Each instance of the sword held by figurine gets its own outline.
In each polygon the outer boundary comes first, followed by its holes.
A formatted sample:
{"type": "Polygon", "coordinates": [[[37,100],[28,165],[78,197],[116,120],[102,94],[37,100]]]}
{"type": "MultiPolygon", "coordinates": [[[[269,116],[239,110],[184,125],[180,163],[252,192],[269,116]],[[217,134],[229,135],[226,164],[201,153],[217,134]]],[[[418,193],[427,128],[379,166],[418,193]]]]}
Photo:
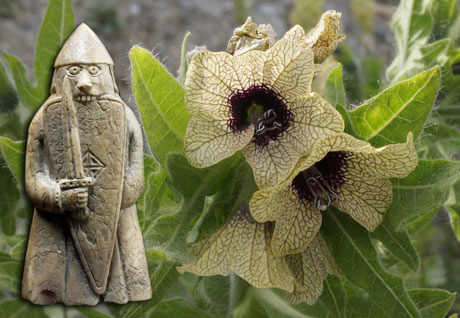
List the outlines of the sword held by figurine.
{"type": "Polygon", "coordinates": [[[88,189],[92,184],[93,181],[91,177],[85,177],[79,138],[78,124],[69,78],[65,76],[62,88],[62,104],[63,109],[62,124],[64,143],[67,145],[65,151],[65,157],[66,179],[60,180],[60,184],[61,192],[73,189],[77,191],[70,191],[68,196],[74,198],[69,200],[72,202],[78,201],[78,205],[70,204],[73,208],[67,209],[63,209],[73,218],[79,220],[86,219],[89,215],[87,206],[88,198],[88,189]]]}

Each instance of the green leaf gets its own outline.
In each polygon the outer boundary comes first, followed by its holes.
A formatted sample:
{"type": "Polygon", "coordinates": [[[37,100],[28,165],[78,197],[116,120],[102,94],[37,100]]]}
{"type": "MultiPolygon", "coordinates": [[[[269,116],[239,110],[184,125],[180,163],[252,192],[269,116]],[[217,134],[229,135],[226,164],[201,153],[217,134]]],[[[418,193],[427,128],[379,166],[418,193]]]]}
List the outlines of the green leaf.
{"type": "Polygon", "coordinates": [[[48,94],[54,69],[54,62],[58,53],[63,45],[74,29],[74,16],[72,8],[72,0],[50,0],[47,11],[41,25],[37,40],[34,63],[34,70],[35,78],[43,96],[48,94]]]}
{"type": "MultiPolygon", "coordinates": [[[[448,291],[436,289],[414,289],[412,290],[408,290],[408,294],[414,302],[423,318],[444,318],[455,298],[455,294],[449,293],[448,291]]],[[[396,316],[390,316],[381,310],[376,304],[372,302],[367,294],[363,290],[348,283],[345,285],[349,302],[347,308],[347,317],[360,318],[366,318],[370,317],[375,318],[392,318],[396,316]]]]}
{"type": "Polygon", "coordinates": [[[331,275],[329,275],[326,280],[323,281],[323,293],[313,306],[305,303],[301,303],[293,306],[292,307],[306,315],[314,317],[323,318],[327,317],[334,318],[345,318],[346,316],[345,311],[348,300],[347,299],[341,278],[331,275]]]}
{"type": "Polygon", "coordinates": [[[142,117],[149,144],[156,160],[164,167],[166,163],[166,157],[170,151],[174,151],[178,153],[183,153],[183,140],[187,123],[190,117],[185,107],[184,100],[184,91],[182,87],[148,51],[139,47],[133,47],[129,54],[132,66],[133,92],[142,117]]]}
{"type": "Polygon", "coordinates": [[[20,111],[12,111],[14,112],[9,112],[1,114],[0,119],[0,136],[1,136],[13,139],[19,139],[24,138],[25,135],[23,127],[24,127],[21,121],[20,115],[17,113],[20,111]]]}
{"type": "MultiPolygon", "coordinates": [[[[171,213],[170,209],[174,208],[175,198],[166,182],[167,175],[166,164],[166,159],[169,152],[183,153],[183,139],[189,117],[184,102],[184,90],[179,84],[149,52],[139,47],[133,47],[130,52],[130,58],[132,66],[133,92],[142,117],[144,126],[150,147],[156,160],[152,159],[146,160],[146,188],[144,192],[144,209],[143,214],[146,218],[141,220],[141,227],[145,224],[151,225],[159,215],[171,213]]],[[[164,219],[171,216],[164,215],[164,219]]]]}
{"type": "MultiPolygon", "coordinates": [[[[387,70],[387,76],[392,83],[409,77],[425,69],[437,65],[446,66],[444,73],[450,72],[451,57],[454,55],[453,43],[458,37],[458,28],[459,24],[455,21],[458,16],[457,1],[453,0],[419,1],[408,0],[402,1],[396,13],[393,18],[393,28],[398,46],[398,53],[393,62],[387,70]]],[[[449,81],[447,77],[444,81],[449,81]]]]}
{"type": "MultiPolygon", "coordinates": [[[[0,113],[2,113],[14,110],[18,104],[18,97],[16,92],[14,88],[9,80],[4,67],[3,62],[0,61],[0,113]]],[[[1,115],[4,116],[4,114],[1,115]]]]}
{"type": "Polygon", "coordinates": [[[0,288],[4,288],[16,295],[20,294],[21,284],[21,280],[20,280],[22,276],[23,266],[21,263],[13,261],[9,261],[5,262],[0,262],[0,288]]]}
{"type": "MultiPolygon", "coordinates": [[[[263,318],[267,317],[274,318],[306,318],[319,317],[317,316],[308,314],[303,312],[304,304],[298,305],[293,305],[289,303],[281,296],[271,289],[259,289],[252,287],[250,287],[245,295],[244,300],[232,313],[235,318],[247,318],[258,317],[263,318]]],[[[324,316],[320,318],[328,318],[324,316]]]]}
{"type": "Polygon", "coordinates": [[[421,71],[427,68],[437,65],[445,66],[450,62],[451,56],[453,52],[452,40],[448,38],[446,39],[442,39],[438,41],[428,44],[420,48],[421,57],[420,60],[420,67],[416,69],[411,70],[412,75],[413,74],[418,71],[421,71]]]}
{"type": "MultiPolygon", "coordinates": [[[[204,277],[198,277],[193,275],[197,280],[194,285],[194,289],[190,290],[190,292],[195,302],[200,305],[201,308],[207,308],[209,312],[218,317],[222,317],[226,316],[234,310],[239,301],[245,295],[234,295],[237,293],[243,294],[246,289],[248,284],[236,275],[232,273],[228,276],[223,276],[219,275],[204,277]]],[[[187,274],[182,276],[183,277],[188,275],[192,276],[192,274],[187,274]]]]}
{"type": "Polygon", "coordinates": [[[230,215],[240,207],[242,202],[248,203],[252,197],[253,193],[257,190],[257,186],[254,181],[251,167],[241,157],[234,159],[240,161],[235,163],[227,176],[223,180],[217,192],[212,198],[210,207],[200,217],[195,224],[194,228],[190,233],[191,238],[196,238],[194,241],[200,240],[216,231],[221,226],[225,223],[230,215]],[[198,233],[193,232],[196,228],[198,233]]]}
{"type": "Polygon", "coordinates": [[[444,318],[448,313],[451,306],[455,299],[455,293],[451,293],[445,290],[437,289],[414,289],[408,291],[410,296],[415,303],[419,310],[423,318],[444,318]]]}
{"type": "Polygon", "coordinates": [[[5,299],[0,302],[0,317],[23,317],[46,318],[50,318],[45,314],[43,306],[38,306],[34,305],[27,301],[20,299],[5,299]]]}
{"type": "Polygon", "coordinates": [[[402,78],[406,78],[413,74],[408,74],[408,70],[418,67],[417,61],[421,59],[421,53],[419,49],[428,42],[432,29],[432,21],[429,10],[429,3],[432,1],[406,0],[401,0],[399,7],[393,16],[392,24],[392,28],[394,32],[397,46],[397,53],[391,65],[387,70],[387,76],[390,82],[394,83],[402,78]]]}
{"type": "Polygon", "coordinates": [[[393,189],[393,201],[385,218],[396,228],[404,221],[412,217],[415,217],[423,213],[437,209],[442,205],[445,199],[447,190],[457,181],[460,176],[460,162],[456,162],[444,160],[419,160],[418,166],[409,176],[403,179],[392,179],[393,189]]]}
{"type": "Polygon", "coordinates": [[[193,318],[201,318],[212,317],[192,303],[189,302],[182,298],[178,298],[176,299],[172,299],[164,300],[156,305],[147,317],[158,318],[182,317],[193,318]]]}
{"type": "Polygon", "coordinates": [[[351,119],[349,111],[343,106],[342,105],[338,105],[337,104],[336,109],[341,115],[345,125],[344,132],[353,136],[359,139],[363,139],[364,138],[360,137],[354,128],[353,123],[351,119]]]}
{"type": "Polygon", "coordinates": [[[8,255],[13,247],[21,241],[25,239],[25,235],[17,234],[16,234],[12,236],[8,236],[1,234],[0,235],[0,243],[1,249],[2,251],[6,251],[8,256],[8,259],[2,261],[11,261],[13,260],[10,255],[8,255]]]}
{"type": "Polygon", "coordinates": [[[16,57],[3,53],[6,59],[12,72],[18,94],[21,101],[26,107],[33,111],[39,108],[49,94],[50,84],[53,71],[53,63],[61,47],[74,28],[73,9],[72,11],[71,0],[50,0],[49,5],[40,29],[37,42],[34,63],[34,70],[36,87],[28,81],[26,71],[23,65],[16,57]]]}
{"type": "Polygon", "coordinates": [[[408,267],[415,271],[417,271],[419,267],[419,258],[406,229],[402,229],[396,230],[394,226],[390,222],[386,217],[380,225],[375,231],[371,233],[371,237],[378,240],[383,243],[386,248],[395,256],[401,260],[405,262],[408,267]]]}
{"type": "Polygon", "coordinates": [[[433,209],[433,210],[423,213],[420,215],[410,219],[407,223],[407,229],[409,234],[412,235],[424,229],[431,221],[437,213],[439,209],[433,209]]]}
{"type": "Polygon", "coordinates": [[[24,174],[25,165],[24,161],[25,143],[24,141],[14,141],[8,138],[2,137],[0,135],[0,149],[2,154],[15,178],[23,185],[25,181],[24,174]]]}
{"type": "Polygon", "coordinates": [[[0,218],[1,227],[3,234],[10,236],[15,234],[16,230],[16,217],[15,212],[20,196],[18,186],[14,180],[10,172],[5,166],[5,161],[0,155],[0,186],[2,190],[3,197],[0,201],[0,211],[2,211],[0,218]]]}
{"type": "Polygon", "coordinates": [[[460,211],[458,207],[459,206],[454,207],[450,206],[446,206],[446,210],[448,211],[450,218],[450,223],[456,237],[459,242],[460,240],[460,211]]]}
{"type": "Polygon", "coordinates": [[[184,37],[182,45],[181,52],[180,73],[180,84],[183,85],[185,81],[188,68],[187,55],[187,41],[191,33],[187,32],[184,37]]]}
{"type": "Polygon", "coordinates": [[[143,232],[160,216],[164,214],[169,214],[175,211],[179,208],[179,201],[174,194],[166,182],[167,170],[160,167],[157,161],[152,157],[148,155],[144,155],[144,190],[137,203],[139,220],[140,226],[143,232]]]}
{"type": "Polygon", "coordinates": [[[113,316],[107,314],[95,308],[90,307],[86,306],[75,306],[74,308],[89,318],[113,318],[113,316]]]}
{"type": "Polygon", "coordinates": [[[325,95],[326,99],[331,105],[335,107],[338,105],[346,106],[346,98],[345,91],[342,80],[342,65],[338,64],[336,67],[331,70],[327,78],[325,91],[325,95]]]}
{"type": "MultiPolygon", "coordinates": [[[[166,254],[169,259],[177,260],[183,262],[188,258],[187,242],[187,238],[189,231],[193,229],[192,219],[199,216],[203,210],[205,202],[205,198],[214,195],[219,188],[223,185],[225,181],[230,179],[232,168],[242,160],[240,157],[229,158],[210,168],[204,169],[197,169],[192,167],[183,155],[172,153],[168,158],[167,166],[171,179],[171,185],[176,192],[182,199],[182,203],[180,209],[176,212],[160,216],[145,232],[147,242],[150,246],[161,248],[166,254]]],[[[235,211],[227,211],[228,214],[235,211]]]]}
{"type": "Polygon", "coordinates": [[[167,261],[164,255],[161,251],[147,250],[147,255],[149,263],[149,269],[152,287],[152,299],[147,302],[151,303],[148,305],[153,305],[161,300],[166,292],[169,288],[177,279],[180,276],[176,268],[179,264],[175,262],[167,261]]]}
{"type": "MultiPolygon", "coordinates": [[[[326,308],[327,312],[330,317],[343,318],[345,317],[345,310],[347,302],[345,291],[340,278],[336,276],[330,276],[323,282],[323,292],[317,303],[312,307],[316,306],[326,308]]],[[[321,315],[318,317],[322,317],[325,315],[321,315]]]]}
{"type": "Polygon", "coordinates": [[[345,281],[344,287],[346,292],[347,302],[346,310],[344,314],[346,317],[361,318],[394,318],[390,316],[384,311],[375,303],[371,300],[368,294],[362,289],[355,286],[350,283],[345,281]]]}
{"type": "Polygon", "coordinates": [[[17,92],[22,103],[25,106],[30,110],[35,111],[43,103],[46,97],[41,88],[35,87],[28,81],[26,71],[23,65],[15,56],[4,53],[4,56],[7,61],[12,72],[17,92]]]}
{"type": "Polygon", "coordinates": [[[329,209],[324,215],[324,233],[332,250],[332,253],[337,264],[343,272],[345,277],[353,284],[365,290],[369,295],[371,301],[379,307],[390,317],[421,317],[416,307],[405,290],[403,283],[401,279],[386,272],[382,267],[377,257],[377,254],[367,231],[347,215],[335,209],[329,209]]]}
{"type": "Polygon", "coordinates": [[[24,260],[26,252],[27,247],[28,239],[24,239],[12,247],[10,254],[13,259],[17,260],[22,262],[24,260]]]}
{"type": "Polygon", "coordinates": [[[446,201],[444,206],[450,216],[450,223],[456,237],[460,243],[460,182],[458,182],[453,186],[452,186],[449,192],[449,196],[446,201]]]}
{"type": "Polygon", "coordinates": [[[11,259],[10,255],[6,254],[7,253],[0,252],[0,263],[4,262],[8,262],[12,260],[11,259]]]}
{"type": "Polygon", "coordinates": [[[376,96],[365,102],[361,106],[350,112],[350,115],[357,133],[373,145],[377,147],[392,143],[404,142],[408,133],[411,132],[414,134],[414,140],[419,135],[431,110],[439,89],[440,77],[439,67],[434,68],[421,73],[405,81],[396,84],[386,89],[376,96]]]}
{"type": "MultiPolygon", "coordinates": [[[[445,91],[443,88],[443,92],[448,93],[442,101],[440,102],[438,112],[437,110],[437,115],[442,118],[445,122],[449,124],[453,124],[458,126],[460,123],[460,103],[457,102],[460,100],[460,92],[455,91],[455,88],[445,91]]],[[[460,76],[456,75],[457,82],[453,86],[459,87],[460,83],[460,76]]]]}
{"type": "Polygon", "coordinates": [[[430,6],[430,11],[433,22],[432,38],[437,40],[448,37],[450,29],[454,26],[453,24],[457,15],[457,0],[437,0],[435,1],[431,1],[430,6]]]}
{"type": "Polygon", "coordinates": [[[451,158],[453,152],[460,150],[460,131],[452,127],[441,122],[442,123],[427,125],[424,129],[422,138],[420,138],[417,146],[417,150],[420,158],[429,159],[445,159],[447,160],[451,158]]]}

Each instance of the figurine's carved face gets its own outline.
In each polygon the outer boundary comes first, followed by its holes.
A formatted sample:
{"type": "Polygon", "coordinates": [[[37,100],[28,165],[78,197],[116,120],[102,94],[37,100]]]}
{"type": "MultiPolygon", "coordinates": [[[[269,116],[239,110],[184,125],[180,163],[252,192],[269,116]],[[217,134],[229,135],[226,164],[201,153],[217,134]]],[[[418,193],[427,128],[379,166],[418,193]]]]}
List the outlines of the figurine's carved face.
{"type": "MultiPolygon", "coordinates": [[[[58,80],[61,84],[65,76],[68,76],[71,86],[74,99],[78,101],[90,101],[103,94],[114,94],[114,87],[113,80],[109,65],[105,64],[75,64],[64,66],[58,69],[58,80]]],[[[60,87],[63,85],[57,85],[57,92],[59,95],[60,87]]]]}

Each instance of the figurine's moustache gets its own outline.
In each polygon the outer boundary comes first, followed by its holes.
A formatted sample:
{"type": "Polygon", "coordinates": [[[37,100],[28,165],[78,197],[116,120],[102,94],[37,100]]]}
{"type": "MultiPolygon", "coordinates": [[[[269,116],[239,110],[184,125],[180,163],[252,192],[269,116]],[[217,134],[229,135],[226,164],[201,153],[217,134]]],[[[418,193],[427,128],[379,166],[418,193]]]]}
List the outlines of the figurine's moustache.
{"type": "Polygon", "coordinates": [[[90,95],[86,94],[84,95],[80,95],[74,96],[74,100],[80,102],[93,101],[99,97],[95,95],[90,95]]]}

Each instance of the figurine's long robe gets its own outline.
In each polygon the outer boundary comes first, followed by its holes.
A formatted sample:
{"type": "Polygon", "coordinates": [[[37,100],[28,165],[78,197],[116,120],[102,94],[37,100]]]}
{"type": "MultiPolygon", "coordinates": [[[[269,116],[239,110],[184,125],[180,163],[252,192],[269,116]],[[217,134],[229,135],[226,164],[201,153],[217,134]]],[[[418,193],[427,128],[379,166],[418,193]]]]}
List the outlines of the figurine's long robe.
{"type": "Polygon", "coordinates": [[[132,111],[116,96],[107,96],[95,102],[75,103],[79,126],[82,156],[86,160],[85,171],[93,176],[93,184],[88,191],[88,208],[90,212],[88,219],[80,221],[73,219],[60,208],[60,181],[66,178],[66,161],[65,154],[67,136],[61,125],[62,116],[66,113],[59,96],[52,95],[39,110],[30,124],[26,155],[26,190],[35,207],[26,256],[21,296],[37,304],[63,303],[67,305],[94,305],[101,301],[123,303],[151,298],[151,289],[144,246],[137,215],[136,202],[142,191],[143,183],[143,147],[140,127],[132,111]],[[101,296],[94,292],[82,262],[82,256],[91,271],[90,275],[107,282],[101,296]],[[74,228],[80,241],[77,247],[70,232],[70,227],[74,228]]]}

